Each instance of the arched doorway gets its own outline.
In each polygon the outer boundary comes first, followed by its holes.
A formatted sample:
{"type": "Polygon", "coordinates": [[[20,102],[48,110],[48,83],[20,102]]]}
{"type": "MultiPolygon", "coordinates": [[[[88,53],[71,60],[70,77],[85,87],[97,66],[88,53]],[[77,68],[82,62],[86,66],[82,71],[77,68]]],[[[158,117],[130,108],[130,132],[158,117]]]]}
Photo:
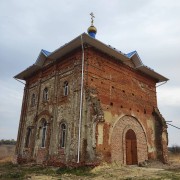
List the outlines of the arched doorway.
{"type": "Polygon", "coordinates": [[[137,141],[136,136],[133,130],[131,129],[129,129],[126,134],[126,138],[125,136],[126,140],[126,164],[129,165],[137,164],[137,141]]]}
{"type": "MultiPolygon", "coordinates": [[[[138,164],[138,162],[143,162],[148,159],[148,156],[146,134],[143,127],[139,121],[135,118],[131,116],[124,116],[115,122],[115,123],[112,129],[111,140],[111,161],[114,162],[118,162],[122,164],[127,164],[126,160],[126,135],[127,133],[127,137],[129,136],[128,130],[132,129],[134,135],[134,139],[135,139],[136,139],[137,149],[136,147],[137,155],[136,153],[137,158],[135,162],[138,164]]],[[[128,139],[133,139],[133,138],[127,138],[128,139]]]]}

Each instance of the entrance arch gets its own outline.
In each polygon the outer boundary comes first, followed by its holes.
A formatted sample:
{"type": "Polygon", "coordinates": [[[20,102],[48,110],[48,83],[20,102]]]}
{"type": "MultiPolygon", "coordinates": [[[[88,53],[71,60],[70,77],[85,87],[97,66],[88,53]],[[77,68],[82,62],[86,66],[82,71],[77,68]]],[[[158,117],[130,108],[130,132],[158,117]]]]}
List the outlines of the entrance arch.
{"type": "Polygon", "coordinates": [[[125,139],[126,143],[126,164],[129,165],[137,164],[137,141],[135,133],[132,129],[129,129],[126,133],[125,139]]]}
{"type": "Polygon", "coordinates": [[[134,118],[136,117],[126,115],[126,116],[121,117],[120,119],[116,121],[112,128],[111,135],[111,142],[110,140],[111,146],[111,161],[114,162],[114,161],[122,164],[137,164],[144,161],[148,159],[147,143],[146,134],[143,127],[138,119],[134,118]],[[129,143],[125,140],[131,140],[132,147],[127,147],[133,149],[135,151],[136,149],[136,156],[134,155],[131,157],[135,158],[127,163],[127,158],[129,158],[128,156],[126,159],[127,153],[126,146],[126,142],[129,143]],[[133,148],[133,147],[135,147],[137,148],[133,148]]]}

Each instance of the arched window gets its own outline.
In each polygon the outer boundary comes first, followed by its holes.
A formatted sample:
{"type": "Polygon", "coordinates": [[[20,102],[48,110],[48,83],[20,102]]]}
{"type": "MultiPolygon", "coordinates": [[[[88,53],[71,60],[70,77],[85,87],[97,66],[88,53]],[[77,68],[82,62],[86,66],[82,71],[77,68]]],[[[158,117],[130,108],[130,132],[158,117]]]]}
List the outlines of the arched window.
{"type": "Polygon", "coordinates": [[[42,138],[41,147],[45,147],[46,137],[47,126],[47,122],[44,120],[43,119],[42,126],[42,138]]]}
{"type": "Polygon", "coordinates": [[[61,135],[60,140],[60,146],[61,148],[65,148],[66,138],[66,126],[63,122],[60,126],[60,137],[61,135]]]}
{"type": "Polygon", "coordinates": [[[64,83],[64,96],[67,96],[68,94],[68,82],[66,80],[64,83]]]}
{"type": "Polygon", "coordinates": [[[48,101],[48,88],[46,87],[43,92],[43,99],[44,101],[48,101]]]}
{"type": "Polygon", "coordinates": [[[35,106],[35,101],[36,99],[35,94],[32,94],[31,101],[31,106],[35,106]]]}
{"type": "Polygon", "coordinates": [[[30,143],[31,129],[29,126],[27,129],[26,135],[25,146],[27,148],[28,148],[30,143]]]}

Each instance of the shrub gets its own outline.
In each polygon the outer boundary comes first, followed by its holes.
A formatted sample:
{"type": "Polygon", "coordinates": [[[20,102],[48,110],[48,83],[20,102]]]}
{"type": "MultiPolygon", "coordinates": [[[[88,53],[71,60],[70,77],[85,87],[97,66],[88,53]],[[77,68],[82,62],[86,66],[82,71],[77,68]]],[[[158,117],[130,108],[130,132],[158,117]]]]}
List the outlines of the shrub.
{"type": "Polygon", "coordinates": [[[16,141],[14,139],[8,140],[1,139],[0,141],[0,145],[15,145],[16,143],[16,141]]]}

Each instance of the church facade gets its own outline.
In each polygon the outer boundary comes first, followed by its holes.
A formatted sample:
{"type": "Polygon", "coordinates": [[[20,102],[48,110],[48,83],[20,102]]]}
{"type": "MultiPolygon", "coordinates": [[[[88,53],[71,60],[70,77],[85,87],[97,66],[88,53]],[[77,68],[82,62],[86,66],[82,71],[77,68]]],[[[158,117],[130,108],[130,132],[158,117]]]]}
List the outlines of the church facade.
{"type": "MultiPolygon", "coordinates": [[[[122,164],[137,164],[150,159],[158,159],[165,163],[168,161],[167,152],[168,139],[166,122],[157,107],[156,84],[167,81],[168,79],[143,64],[137,52],[135,51],[125,54],[99,41],[89,34],[84,33],[63,46],[51,53],[44,50],[41,51],[36,62],[28,68],[15,76],[16,79],[25,80],[25,85],[16,149],[16,154],[18,163],[34,162],[38,164],[44,164],[56,166],[74,164],[94,164],[102,162],[116,162],[122,164]]],[[[97,30],[95,29],[89,29],[93,33],[97,30]]]]}

